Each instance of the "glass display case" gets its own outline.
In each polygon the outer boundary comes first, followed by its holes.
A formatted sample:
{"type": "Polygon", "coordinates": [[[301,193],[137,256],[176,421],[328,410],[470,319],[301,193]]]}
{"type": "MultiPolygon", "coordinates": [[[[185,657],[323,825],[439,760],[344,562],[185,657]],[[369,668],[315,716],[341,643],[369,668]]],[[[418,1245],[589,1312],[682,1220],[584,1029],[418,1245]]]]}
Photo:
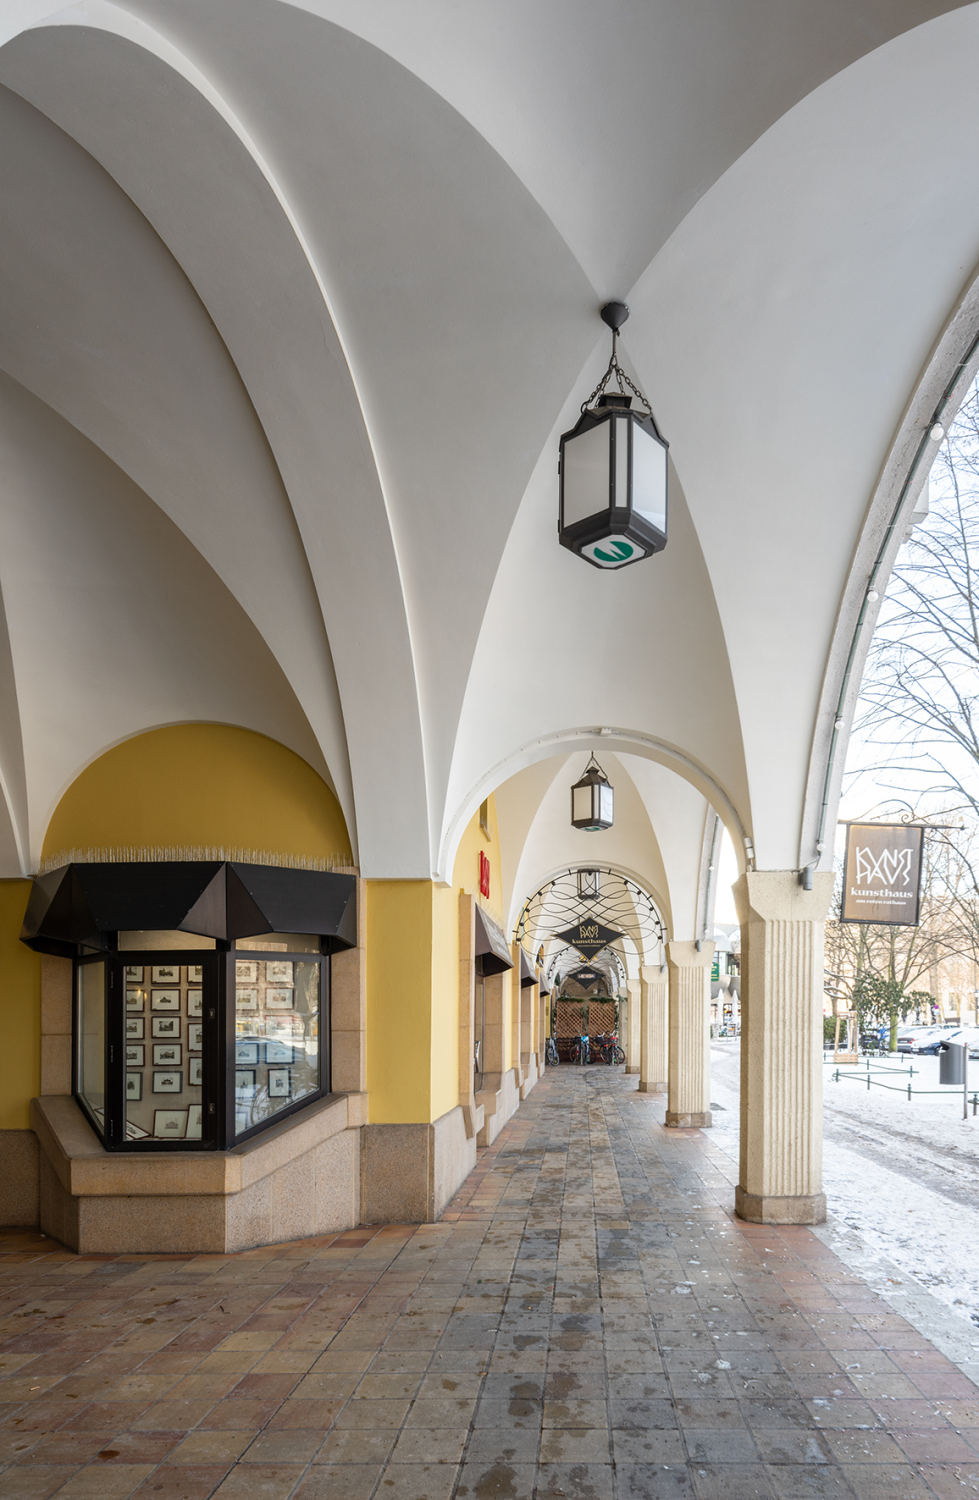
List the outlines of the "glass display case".
{"type": "Polygon", "coordinates": [[[107,1149],[133,1151],[228,1149],[330,1092],[330,954],[355,943],[355,898],[351,920],[352,877],[262,867],[224,866],[223,902],[201,901],[199,886],[213,896],[210,865],[189,881],[185,865],[169,883],[163,905],[150,899],[173,866],[130,866],[130,889],[118,880],[121,866],[69,866],[83,875],[43,892],[26,919],[22,939],[40,951],[70,953],[74,960],[73,1093],[107,1149]],[[270,930],[272,919],[284,927],[289,914],[319,931],[270,930]],[[112,916],[141,919],[139,927],[108,927],[112,916]],[[189,905],[182,924],[162,925],[189,905]],[[112,870],[108,884],[94,872],[112,870]],[[240,900],[243,885],[251,898],[247,906],[240,900]]]}

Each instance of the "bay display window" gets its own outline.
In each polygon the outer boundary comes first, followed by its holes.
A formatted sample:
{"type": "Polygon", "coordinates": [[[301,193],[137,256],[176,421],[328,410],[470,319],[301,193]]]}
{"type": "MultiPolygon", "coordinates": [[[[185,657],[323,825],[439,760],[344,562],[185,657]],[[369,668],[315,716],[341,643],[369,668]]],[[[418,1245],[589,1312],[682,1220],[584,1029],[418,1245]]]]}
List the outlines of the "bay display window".
{"type": "MultiPolygon", "coordinates": [[[[185,920],[206,931],[182,931],[178,921],[153,927],[154,910],[140,910],[140,928],[98,926],[74,888],[39,903],[41,916],[29,906],[22,939],[37,949],[74,957],[74,1042],[73,1093],[107,1150],[137,1151],[226,1150],[330,1092],[330,973],[332,952],[356,945],[353,877],[259,867],[262,875],[249,878],[250,867],[229,865],[225,908],[214,902],[209,866],[188,882],[185,865],[179,869],[177,910],[191,902],[185,920]],[[288,915],[299,916],[321,931],[282,932],[288,915]],[[251,903],[245,907],[239,885],[247,889],[251,903]],[[235,925],[252,927],[252,933],[235,933],[235,925]],[[270,930],[255,933],[264,916],[270,930]],[[72,941],[82,927],[84,942],[72,941]],[[261,899],[268,911],[254,910],[261,899]]],[[[81,889],[99,887],[90,871],[108,867],[86,866],[81,889]]],[[[96,890],[104,905],[102,924],[111,918],[112,901],[96,890]]],[[[134,900],[125,900],[119,914],[131,917],[134,900]]],[[[148,866],[155,873],[174,866],[148,866]]],[[[174,916],[166,902],[162,916],[174,916]]]]}

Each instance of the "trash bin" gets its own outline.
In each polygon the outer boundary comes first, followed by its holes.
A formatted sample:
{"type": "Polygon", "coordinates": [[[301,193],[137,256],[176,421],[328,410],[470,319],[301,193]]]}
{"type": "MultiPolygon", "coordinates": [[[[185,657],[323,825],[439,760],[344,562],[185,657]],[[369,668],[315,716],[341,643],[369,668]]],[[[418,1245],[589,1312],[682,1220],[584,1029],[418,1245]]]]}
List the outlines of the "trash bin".
{"type": "Polygon", "coordinates": [[[957,1085],[961,1087],[965,1080],[965,1062],[966,1050],[964,1046],[950,1042],[946,1048],[940,1052],[940,1066],[939,1081],[940,1085],[957,1085]]]}

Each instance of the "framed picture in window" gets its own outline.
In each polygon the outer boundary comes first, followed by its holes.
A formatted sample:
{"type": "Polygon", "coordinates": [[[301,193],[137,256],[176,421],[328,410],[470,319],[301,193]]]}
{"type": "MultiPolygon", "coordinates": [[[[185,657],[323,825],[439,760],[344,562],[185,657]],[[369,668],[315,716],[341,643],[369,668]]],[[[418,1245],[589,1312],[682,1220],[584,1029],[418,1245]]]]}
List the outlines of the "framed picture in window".
{"type": "Polygon", "coordinates": [[[157,1109],[154,1113],[154,1129],[153,1133],[155,1138],[184,1139],[186,1134],[188,1118],[188,1110],[179,1110],[157,1109]]]}
{"type": "Polygon", "coordinates": [[[133,983],[137,984],[141,983],[143,979],[144,969],[143,965],[128,965],[125,969],[125,980],[127,984],[133,983]]]}
{"type": "Polygon", "coordinates": [[[255,1092],[256,1080],[256,1073],[254,1069],[237,1069],[235,1075],[235,1091],[237,1096],[249,1096],[255,1092]]]}
{"type": "Polygon", "coordinates": [[[202,1139],[202,1105],[191,1105],[188,1110],[188,1117],[185,1139],[202,1139]]]}
{"type": "Polygon", "coordinates": [[[132,1017],[127,1015],[125,1022],[125,1032],[127,1041],[142,1041],[144,1038],[145,1020],[141,1017],[132,1017]]]}
{"type": "Polygon", "coordinates": [[[267,987],[265,993],[265,1004],[267,1009],[274,1009],[278,1010],[291,1009],[293,1005],[294,993],[293,988],[275,987],[267,987]]]}
{"type": "Polygon", "coordinates": [[[257,984],[258,972],[258,966],[257,961],[236,960],[236,984],[257,984]]]}
{"type": "Polygon", "coordinates": [[[142,1084],[143,1080],[142,1073],[136,1072],[126,1072],[126,1086],[125,1093],[127,1101],[138,1102],[142,1101],[142,1084]]]}
{"type": "Polygon", "coordinates": [[[202,1040],[203,1028],[202,1023],[196,1023],[192,1022],[188,1024],[187,1033],[187,1039],[188,1051],[194,1052],[202,1050],[202,1040]]]}
{"type": "Polygon", "coordinates": [[[143,1045],[139,1044],[127,1044],[126,1049],[126,1067],[140,1067],[144,1066],[145,1060],[145,1049],[143,1045]]]}
{"type": "Polygon", "coordinates": [[[202,1014],[202,990],[198,989],[192,989],[187,991],[187,1007],[188,1015],[192,1017],[200,1017],[202,1014]]]}
{"type": "Polygon", "coordinates": [[[135,1011],[139,1012],[143,1010],[144,1006],[145,991],[137,988],[127,987],[126,994],[126,1007],[127,1011],[135,1011]]]}
{"type": "Polygon", "coordinates": [[[258,989],[249,987],[244,988],[238,987],[236,991],[236,1011],[258,1011],[258,989]]]}
{"type": "Polygon", "coordinates": [[[268,984],[281,985],[292,987],[294,983],[294,975],[293,962],[285,960],[269,960],[266,964],[266,979],[268,984]]]}
{"type": "Polygon", "coordinates": [[[186,971],[188,984],[193,985],[200,985],[203,981],[203,966],[199,964],[195,965],[188,965],[186,971]]]}
{"type": "Polygon", "coordinates": [[[203,1084],[203,1065],[201,1057],[190,1057],[188,1060],[188,1082],[190,1087],[201,1087],[203,1084]]]}
{"type": "Polygon", "coordinates": [[[173,1039],[180,1039],[180,1016],[152,1016],[152,1036],[154,1040],[173,1039]]]}
{"type": "Polygon", "coordinates": [[[152,989],[151,994],[151,1010],[156,1011],[180,1012],[180,989],[152,989]]]}
{"type": "Polygon", "coordinates": [[[291,1094],[290,1069],[283,1067],[270,1068],[268,1072],[268,1090],[270,1098],[286,1098],[291,1094]]]}
{"type": "Polygon", "coordinates": [[[294,1059],[294,1049],[291,1043],[278,1039],[268,1039],[265,1043],[265,1063],[270,1064],[291,1064],[294,1059]]]}
{"type": "Polygon", "coordinates": [[[152,984],[170,984],[179,985],[180,979],[179,966],[169,965],[154,965],[152,969],[152,984]]]}
{"type": "Polygon", "coordinates": [[[169,1068],[180,1067],[182,1062],[182,1049],[180,1043],[166,1042],[159,1042],[153,1044],[153,1066],[158,1067],[165,1067],[169,1068]]]}
{"type": "Polygon", "coordinates": [[[127,1121],[126,1126],[126,1135],[127,1139],[132,1140],[145,1139],[149,1138],[149,1132],[131,1121],[127,1121]]]}
{"type": "Polygon", "coordinates": [[[255,1041],[236,1041],[235,1048],[235,1060],[237,1065],[257,1064],[259,1060],[259,1042],[255,1041]]]}
{"type": "Polygon", "coordinates": [[[183,1082],[182,1071],[170,1070],[153,1072],[152,1090],[153,1094],[180,1094],[183,1090],[183,1082]]]}

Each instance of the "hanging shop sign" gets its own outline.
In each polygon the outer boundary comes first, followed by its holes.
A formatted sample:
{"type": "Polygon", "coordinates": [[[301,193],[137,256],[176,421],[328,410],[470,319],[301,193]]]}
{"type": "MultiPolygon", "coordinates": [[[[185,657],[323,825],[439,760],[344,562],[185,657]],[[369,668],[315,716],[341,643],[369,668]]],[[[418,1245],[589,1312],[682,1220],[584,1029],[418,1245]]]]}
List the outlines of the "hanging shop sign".
{"type": "Polygon", "coordinates": [[[605,947],[622,936],[620,932],[609,929],[596,921],[583,920],[574,926],[555,935],[563,941],[577,949],[586,959],[592,958],[605,947]]]}
{"type": "Polygon", "coordinates": [[[847,829],[841,916],[842,922],[891,925],[918,925],[920,908],[920,886],[924,829],[921,825],[849,823],[847,829]]]}

